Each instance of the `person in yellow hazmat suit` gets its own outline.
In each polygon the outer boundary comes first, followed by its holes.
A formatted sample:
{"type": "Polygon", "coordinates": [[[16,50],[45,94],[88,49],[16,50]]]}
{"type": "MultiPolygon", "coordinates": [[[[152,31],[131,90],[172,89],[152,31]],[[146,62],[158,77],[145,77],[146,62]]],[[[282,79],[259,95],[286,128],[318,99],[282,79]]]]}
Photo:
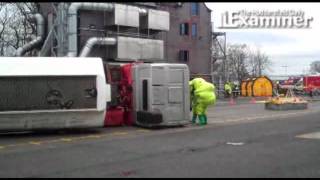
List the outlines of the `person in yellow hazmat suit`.
{"type": "Polygon", "coordinates": [[[208,106],[216,103],[215,87],[213,84],[206,81],[202,78],[194,78],[193,80],[189,81],[192,109],[193,112],[192,123],[196,123],[197,116],[199,116],[199,124],[201,125],[205,125],[207,124],[207,120],[206,111],[208,106]]]}
{"type": "Polygon", "coordinates": [[[232,94],[231,95],[232,91],[232,86],[230,82],[227,82],[224,86],[226,97],[230,97],[232,94]]]}

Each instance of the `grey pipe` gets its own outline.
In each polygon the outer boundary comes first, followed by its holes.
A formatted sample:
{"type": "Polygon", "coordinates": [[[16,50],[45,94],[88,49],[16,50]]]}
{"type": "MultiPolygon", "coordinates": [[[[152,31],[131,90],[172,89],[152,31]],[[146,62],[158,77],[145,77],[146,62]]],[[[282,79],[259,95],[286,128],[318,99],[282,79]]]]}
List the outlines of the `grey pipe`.
{"type": "MultiPolygon", "coordinates": [[[[87,10],[100,11],[110,11],[114,10],[114,4],[112,3],[71,3],[68,10],[68,56],[72,57],[76,57],[78,52],[77,43],[77,27],[78,29],[77,20],[77,14],[79,9],[87,10]]],[[[147,14],[147,10],[139,8],[139,14],[141,15],[145,15],[147,14]]]]}
{"type": "Polygon", "coordinates": [[[117,42],[116,38],[103,38],[93,37],[89,39],[88,40],[82,50],[79,56],[80,57],[87,57],[91,51],[93,47],[95,44],[104,45],[115,45],[117,42]]]}
{"type": "Polygon", "coordinates": [[[146,15],[147,15],[148,11],[145,9],[139,8],[139,15],[143,16],[146,15]]]}
{"type": "Polygon", "coordinates": [[[40,14],[39,13],[31,15],[31,19],[36,21],[37,27],[36,26],[37,32],[37,37],[35,39],[21,47],[18,48],[16,52],[15,56],[22,56],[27,52],[31,50],[39,45],[43,42],[45,33],[45,22],[43,16],[40,14]]]}

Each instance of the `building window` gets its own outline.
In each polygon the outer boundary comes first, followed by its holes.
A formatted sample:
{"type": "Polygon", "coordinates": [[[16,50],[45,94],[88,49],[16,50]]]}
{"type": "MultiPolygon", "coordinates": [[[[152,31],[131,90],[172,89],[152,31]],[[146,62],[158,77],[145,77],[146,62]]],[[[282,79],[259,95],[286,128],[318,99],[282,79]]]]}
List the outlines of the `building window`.
{"type": "Polygon", "coordinates": [[[192,36],[193,37],[197,37],[197,25],[198,24],[194,23],[192,25],[192,34],[191,32],[192,36]]]}
{"type": "Polygon", "coordinates": [[[181,24],[180,25],[180,35],[188,35],[189,33],[189,28],[188,23],[183,23],[181,24]]]}
{"type": "Polygon", "coordinates": [[[191,14],[192,16],[196,16],[199,15],[199,4],[197,3],[191,3],[191,14]]]}
{"type": "Polygon", "coordinates": [[[186,62],[189,61],[189,51],[187,50],[180,50],[179,53],[179,60],[182,61],[186,62]]]}

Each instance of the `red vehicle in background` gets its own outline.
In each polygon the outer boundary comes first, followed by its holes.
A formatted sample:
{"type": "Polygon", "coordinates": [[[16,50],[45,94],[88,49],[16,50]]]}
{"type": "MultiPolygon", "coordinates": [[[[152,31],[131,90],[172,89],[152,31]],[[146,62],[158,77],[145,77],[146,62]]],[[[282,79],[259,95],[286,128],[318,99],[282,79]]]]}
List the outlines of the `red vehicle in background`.
{"type": "Polygon", "coordinates": [[[320,90],[320,76],[307,76],[303,77],[303,89],[306,93],[310,94],[314,93],[315,94],[319,94],[320,90]]]}
{"type": "Polygon", "coordinates": [[[296,95],[305,95],[316,96],[320,96],[320,75],[309,75],[311,76],[292,77],[291,77],[287,80],[286,80],[279,82],[279,87],[278,92],[279,92],[283,94],[287,94],[284,92],[288,89],[293,89],[296,95]]]}
{"type": "Polygon", "coordinates": [[[303,78],[294,85],[294,91],[299,94],[301,93],[304,94],[309,94],[311,96],[316,96],[320,95],[320,76],[304,76],[303,78]]]}
{"type": "Polygon", "coordinates": [[[303,79],[300,77],[291,77],[287,80],[281,81],[280,83],[280,87],[283,89],[294,89],[296,84],[297,84],[303,79]]]}

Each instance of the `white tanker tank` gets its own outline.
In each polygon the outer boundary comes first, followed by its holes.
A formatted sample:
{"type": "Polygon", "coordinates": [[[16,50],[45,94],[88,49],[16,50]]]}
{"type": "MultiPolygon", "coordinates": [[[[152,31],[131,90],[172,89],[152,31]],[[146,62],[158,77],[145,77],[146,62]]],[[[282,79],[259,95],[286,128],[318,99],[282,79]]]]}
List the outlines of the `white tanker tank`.
{"type": "Polygon", "coordinates": [[[107,101],[110,101],[110,87],[106,82],[102,60],[98,58],[42,57],[0,57],[0,131],[38,130],[43,129],[78,128],[86,128],[103,127],[105,117],[107,101]]]}

